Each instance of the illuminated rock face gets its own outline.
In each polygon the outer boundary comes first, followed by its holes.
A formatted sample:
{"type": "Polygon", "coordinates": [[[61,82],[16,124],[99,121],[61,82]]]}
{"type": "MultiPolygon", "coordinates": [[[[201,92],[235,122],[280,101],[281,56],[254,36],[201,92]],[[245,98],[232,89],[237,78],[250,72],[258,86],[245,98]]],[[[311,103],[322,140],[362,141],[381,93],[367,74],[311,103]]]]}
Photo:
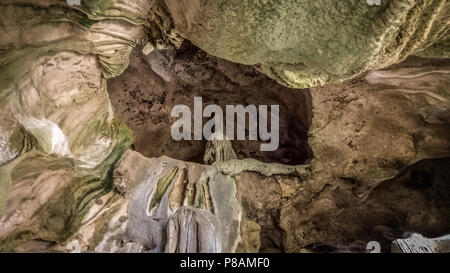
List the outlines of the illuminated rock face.
{"type": "Polygon", "coordinates": [[[214,167],[184,162],[165,157],[155,158],[146,158],[134,151],[127,151],[123,156],[113,174],[113,182],[116,189],[115,193],[109,195],[102,208],[92,208],[83,226],[72,238],[80,244],[82,249],[92,248],[97,244],[95,251],[106,252],[223,252],[235,252],[238,243],[241,212],[236,197],[236,188],[234,180],[217,172],[214,167]]]}
{"type": "MultiPolygon", "coordinates": [[[[122,19],[105,21],[88,19],[87,12],[100,13],[99,7],[84,7],[84,12],[61,1],[3,1],[0,5],[0,24],[4,30],[0,42],[0,113],[1,117],[0,126],[0,173],[1,249],[14,250],[19,244],[39,238],[49,242],[62,242],[78,228],[84,215],[97,198],[112,189],[111,168],[132,142],[132,134],[114,115],[106,89],[106,78],[119,74],[127,67],[129,53],[133,45],[144,37],[144,27],[122,19]],[[30,202],[17,202],[25,197],[30,202]]],[[[128,17],[138,20],[138,13],[129,11],[128,17]]]]}
{"type": "MultiPolygon", "coordinates": [[[[448,160],[450,153],[449,98],[450,64],[447,60],[412,58],[396,64],[411,55],[426,57],[449,57],[448,34],[449,1],[382,1],[382,6],[369,6],[363,1],[226,1],[153,1],[123,0],[81,1],[81,7],[56,0],[4,0],[0,5],[0,165],[0,251],[11,251],[196,252],[283,252],[323,251],[325,243],[329,251],[366,251],[361,241],[379,240],[384,250],[405,231],[416,231],[428,237],[438,237],[450,231],[450,202],[448,160]],[[248,153],[238,159],[211,156],[207,165],[177,160],[166,157],[147,158],[129,149],[133,141],[133,134],[116,116],[108,95],[108,80],[123,73],[128,65],[132,48],[141,44],[145,53],[166,48],[174,51],[182,44],[180,35],[212,55],[254,67],[288,87],[310,87],[311,99],[306,110],[290,109],[309,125],[308,139],[314,158],[308,165],[291,166],[257,161],[248,153]],[[188,226],[196,231],[176,233],[188,226]],[[324,86],[318,85],[345,80],[324,86]]],[[[232,154],[242,148],[213,142],[207,144],[210,155],[232,154]]],[[[221,73],[245,81],[244,77],[222,62],[221,73]]],[[[163,69],[153,62],[163,81],[173,80],[172,69],[163,69]]],[[[286,96],[284,87],[277,87],[280,98],[286,96]]],[[[292,96],[289,106],[295,105],[297,96],[292,96]]]]}
{"type": "Polygon", "coordinates": [[[165,0],[177,30],[181,35],[209,53],[236,62],[254,65],[262,71],[285,85],[300,88],[310,87],[353,77],[371,69],[379,69],[403,60],[409,55],[418,54],[431,57],[449,57],[449,42],[448,20],[450,5],[447,1],[434,0],[382,1],[381,5],[368,5],[366,1],[352,0],[345,1],[335,0],[320,0],[316,1],[302,0],[293,0],[280,2],[268,1],[211,1],[201,0],[189,1],[165,0]]]}

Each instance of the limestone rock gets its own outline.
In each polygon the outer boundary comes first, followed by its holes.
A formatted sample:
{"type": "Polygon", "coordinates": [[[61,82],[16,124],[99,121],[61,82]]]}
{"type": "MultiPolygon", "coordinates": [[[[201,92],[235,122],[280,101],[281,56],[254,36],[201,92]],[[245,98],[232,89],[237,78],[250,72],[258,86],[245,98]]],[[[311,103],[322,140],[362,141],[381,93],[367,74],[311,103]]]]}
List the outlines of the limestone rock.
{"type": "Polygon", "coordinates": [[[87,248],[102,252],[234,252],[239,240],[239,230],[241,218],[240,208],[235,196],[236,192],[233,179],[218,174],[216,170],[210,166],[183,162],[165,157],[148,159],[133,151],[127,151],[121,159],[115,171],[114,178],[114,184],[121,195],[116,197],[115,201],[108,201],[109,205],[98,211],[93,207],[94,212],[89,213],[90,221],[85,218],[84,224],[72,238],[82,242],[81,248],[87,248]]]}
{"type": "Polygon", "coordinates": [[[156,50],[144,57],[139,47],[132,51],[129,66],[122,75],[108,80],[108,90],[112,104],[118,116],[135,134],[134,149],[148,157],[157,157],[163,155],[182,160],[203,163],[208,140],[192,140],[174,141],[171,136],[171,126],[177,120],[170,114],[174,106],[182,104],[193,110],[194,96],[201,97],[204,105],[215,104],[220,106],[225,113],[226,105],[280,105],[280,132],[279,148],[274,152],[260,152],[261,140],[255,141],[246,140],[242,141],[231,140],[231,144],[237,158],[241,159],[251,157],[264,162],[275,162],[290,165],[304,164],[312,155],[307,143],[307,132],[311,122],[311,98],[309,90],[298,90],[285,87],[249,66],[242,65],[211,56],[185,40],[180,49],[156,50]]]}
{"type": "Polygon", "coordinates": [[[450,253],[450,239],[448,235],[442,237],[430,239],[422,236],[422,235],[416,233],[412,233],[407,238],[401,239],[396,240],[392,242],[392,252],[395,253],[450,253]]]}
{"type": "Polygon", "coordinates": [[[249,220],[243,220],[241,226],[241,233],[242,239],[238,247],[237,252],[248,253],[258,253],[260,250],[261,245],[261,241],[260,236],[261,228],[255,221],[249,220]]]}
{"type": "Polygon", "coordinates": [[[96,176],[77,170],[74,161],[69,158],[62,158],[33,151],[21,156],[0,171],[1,179],[9,182],[6,198],[0,220],[0,251],[7,251],[19,250],[26,251],[34,251],[25,245],[36,240],[50,244],[62,243],[72,235],[81,226],[82,220],[96,199],[104,194],[109,186],[107,181],[101,176],[96,176]],[[5,168],[9,169],[6,173],[5,168]]]}
{"type": "MultiPolygon", "coordinates": [[[[449,56],[449,1],[433,0],[382,1],[382,6],[370,6],[361,0],[217,1],[195,0],[104,0],[82,1],[79,7],[57,0],[3,0],[0,4],[0,164],[0,251],[131,252],[302,252],[365,251],[363,243],[378,240],[383,251],[390,251],[390,243],[406,231],[413,231],[434,239],[424,239],[430,252],[446,251],[448,233],[450,225],[450,188],[449,183],[450,129],[449,102],[450,64],[448,60],[427,59],[410,56],[441,58],[449,56]],[[280,103],[287,109],[281,129],[288,131],[282,138],[282,150],[269,156],[251,152],[246,141],[241,144],[213,142],[214,156],[204,165],[163,156],[167,151],[162,149],[169,138],[167,132],[159,129],[170,123],[166,112],[176,103],[184,103],[194,94],[209,96],[207,103],[220,99],[230,102],[280,103]],[[129,94],[137,100],[136,113],[127,115],[140,121],[150,117],[156,133],[150,137],[142,130],[135,141],[137,148],[147,148],[147,157],[128,149],[133,141],[132,133],[118,118],[109,99],[108,86],[114,101],[124,97],[116,94],[131,85],[129,94]],[[170,89],[171,97],[143,92],[137,87],[151,85],[170,89]],[[150,85],[126,79],[133,73],[139,78],[153,72],[150,85]],[[295,90],[280,86],[258,73],[255,68],[288,87],[313,87],[309,90],[295,90]],[[133,54],[130,69],[126,71],[134,46],[144,50],[147,56],[133,54]],[[182,41],[181,35],[203,50],[182,41]],[[110,79],[123,73],[125,79],[110,79]],[[191,90],[202,87],[199,94],[191,90]]],[[[181,146],[183,159],[200,162],[205,152],[204,142],[184,150],[187,146],[168,144],[173,150],[181,146]]],[[[397,242],[396,246],[410,244],[412,238],[397,242]]]]}
{"type": "Polygon", "coordinates": [[[182,207],[175,212],[169,219],[167,231],[167,236],[168,238],[165,252],[172,253],[221,253],[221,245],[219,226],[217,219],[213,215],[206,211],[195,209],[188,207],[182,207]]]}
{"type": "Polygon", "coordinates": [[[279,82],[288,86],[301,88],[310,87],[353,77],[371,69],[380,69],[399,62],[410,55],[429,52],[434,52],[433,57],[444,57],[449,51],[448,45],[449,35],[447,22],[450,10],[448,1],[435,0],[381,1],[381,5],[369,6],[366,1],[352,0],[345,1],[335,0],[320,0],[316,1],[302,0],[293,0],[280,2],[266,1],[242,1],[238,0],[225,2],[200,0],[191,1],[165,0],[177,31],[184,37],[210,54],[236,62],[253,65],[279,82]],[[443,50],[434,50],[426,48],[438,46],[443,50]]]}

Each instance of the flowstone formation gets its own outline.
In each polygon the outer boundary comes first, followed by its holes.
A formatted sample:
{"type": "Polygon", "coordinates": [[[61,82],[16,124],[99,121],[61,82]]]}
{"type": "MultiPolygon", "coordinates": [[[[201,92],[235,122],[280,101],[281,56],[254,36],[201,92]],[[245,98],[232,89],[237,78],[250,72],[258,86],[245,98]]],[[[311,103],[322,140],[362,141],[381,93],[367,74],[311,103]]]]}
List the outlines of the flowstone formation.
{"type": "Polygon", "coordinates": [[[426,242],[435,252],[443,250],[450,227],[450,137],[450,65],[449,58],[449,2],[437,0],[383,0],[381,6],[370,6],[364,1],[351,0],[343,1],[184,1],[104,0],[82,1],[80,6],[57,0],[3,0],[0,4],[0,195],[0,251],[127,252],[365,252],[367,241],[380,241],[382,251],[414,250],[414,238],[437,238],[426,242]],[[166,157],[163,149],[167,135],[163,129],[146,138],[144,129],[138,126],[127,128],[133,115],[121,112],[120,100],[130,96],[119,94],[135,68],[135,76],[130,83],[146,87],[145,72],[152,70],[152,85],[168,92],[173,100],[156,98],[149,109],[145,93],[136,99],[138,108],[156,124],[161,113],[197,92],[186,88],[203,88],[199,94],[210,96],[208,103],[215,102],[214,96],[236,103],[248,95],[258,102],[285,102],[287,120],[296,120],[281,127],[287,144],[281,152],[272,156],[252,152],[251,145],[214,140],[194,147],[195,155],[183,146],[177,159],[166,157]],[[262,95],[240,89],[257,82],[262,95]],[[255,68],[284,85],[280,86],[258,74],[255,68]],[[182,48],[190,42],[204,51],[182,48]],[[137,47],[144,54],[130,57],[132,50],[137,47]],[[218,88],[225,84],[228,95],[218,88]],[[423,235],[407,238],[411,232],[423,235]]]}

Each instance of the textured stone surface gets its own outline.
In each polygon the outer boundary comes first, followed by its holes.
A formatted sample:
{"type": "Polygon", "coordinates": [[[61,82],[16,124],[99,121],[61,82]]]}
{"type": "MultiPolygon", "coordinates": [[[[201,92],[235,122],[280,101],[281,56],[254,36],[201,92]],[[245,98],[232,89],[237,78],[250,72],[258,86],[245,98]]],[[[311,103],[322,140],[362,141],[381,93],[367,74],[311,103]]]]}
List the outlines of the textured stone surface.
{"type": "Polygon", "coordinates": [[[304,88],[355,76],[369,69],[379,69],[403,60],[409,55],[421,52],[431,46],[423,55],[438,57],[448,56],[448,21],[450,9],[448,1],[434,0],[401,0],[382,1],[380,6],[369,6],[366,1],[352,0],[345,1],[335,0],[293,0],[280,2],[255,0],[215,1],[197,0],[191,1],[165,0],[176,28],[179,33],[210,54],[236,62],[255,65],[262,71],[285,85],[304,88]],[[437,46],[441,50],[432,50],[437,46]]]}
{"type": "MultiPolygon", "coordinates": [[[[16,159],[12,165],[8,165],[9,171],[7,175],[2,174],[2,179],[9,179],[10,185],[6,195],[6,200],[0,221],[0,250],[5,251],[20,250],[27,251],[31,250],[22,245],[35,241],[48,242],[49,245],[62,243],[80,227],[83,218],[98,197],[103,195],[111,185],[105,177],[92,175],[77,169],[74,161],[68,158],[60,158],[35,151],[23,155],[16,159]]],[[[5,167],[1,167],[3,172],[5,167]]]]}
{"type": "Polygon", "coordinates": [[[170,253],[221,253],[221,241],[218,221],[213,215],[205,211],[195,209],[188,207],[183,207],[176,211],[169,219],[167,230],[168,238],[165,252],[170,253]]]}
{"type": "MultiPolygon", "coordinates": [[[[310,94],[308,90],[291,89],[280,85],[251,67],[237,64],[211,56],[186,41],[179,50],[156,50],[146,57],[136,48],[130,56],[130,65],[121,76],[108,80],[108,90],[112,104],[115,108],[118,116],[135,133],[134,149],[146,156],[153,157],[164,155],[179,159],[203,163],[206,141],[176,141],[172,139],[170,127],[177,120],[170,115],[173,106],[180,104],[186,105],[193,111],[194,96],[202,96],[203,109],[210,104],[218,104],[225,113],[226,105],[280,105],[280,144],[278,150],[271,152],[260,152],[261,141],[249,141],[247,136],[246,141],[232,141],[233,147],[239,159],[250,157],[266,162],[274,162],[292,165],[303,164],[312,156],[307,143],[307,131],[312,119],[310,94]]],[[[205,117],[203,125],[207,121],[205,117]]]]}
{"type": "MultiPolygon", "coordinates": [[[[428,0],[383,1],[383,6],[369,6],[363,1],[193,1],[148,1],[128,0],[84,1],[81,7],[68,6],[64,0],[4,0],[0,5],[0,175],[0,251],[174,252],[178,251],[267,252],[364,252],[366,241],[381,241],[383,251],[389,251],[391,242],[406,232],[418,232],[429,238],[441,237],[450,230],[449,157],[450,153],[449,80],[449,61],[413,57],[397,65],[408,56],[448,57],[448,1],[428,0]],[[151,70],[162,86],[182,80],[194,86],[201,80],[210,81],[210,95],[241,100],[240,88],[220,93],[222,84],[251,84],[254,77],[262,77],[251,68],[233,64],[202,53],[185,56],[189,61],[171,60],[182,41],[177,32],[211,55],[255,67],[285,85],[293,87],[310,87],[312,101],[302,100],[302,106],[312,106],[305,111],[291,106],[290,112],[303,118],[302,135],[309,126],[309,144],[315,158],[307,165],[292,166],[257,161],[250,152],[235,156],[218,157],[211,166],[185,162],[165,157],[147,158],[129,149],[133,134],[116,118],[107,93],[107,79],[125,72],[133,46],[142,45],[151,70]],[[173,231],[187,226],[197,230],[176,235],[173,231]],[[207,73],[211,65],[216,73],[214,78],[207,73]],[[325,83],[348,79],[354,79],[319,87],[325,83]]],[[[274,97],[294,100],[306,94],[293,94],[272,82],[274,97]]]]}
{"type": "MultiPolygon", "coordinates": [[[[106,22],[94,18],[99,11],[95,4],[90,7],[85,6],[81,9],[69,6],[63,1],[14,1],[3,1],[0,5],[2,36],[0,40],[0,137],[1,141],[0,150],[0,210],[2,214],[1,250],[27,249],[18,245],[25,241],[41,240],[50,244],[61,242],[77,230],[83,217],[96,198],[112,189],[110,171],[120,156],[131,145],[132,133],[115,118],[106,91],[106,78],[121,73],[128,63],[128,54],[133,45],[145,38],[141,11],[130,9],[127,15],[130,20],[112,18],[106,22]],[[22,198],[30,201],[20,203],[22,198]]],[[[109,13],[114,7],[110,7],[102,12],[109,13]]]]}
{"type": "Polygon", "coordinates": [[[448,110],[449,82],[448,61],[436,66],[427,64],[425,60],[415,59],[401,67],[394,69],[369,73],[366,78],[321,88],[312,88],[314,117],[310,133],[310,145],[315,156],[316,170],[322,170],[339,178],[351,178],[358,181],[366,181],[372,183],[392,176],[401,168],[425,158],[443,157],[449,154],[450,144],[450,132],[448,110]]]}
{"type": "Polygon", "coordinates": [[[85,223],[69,241],[76,240],[81,244],[81,248],[103,252],[235,252],[239,238],[239,231],[241,216],[239,204],[235,198],[236,190],[233,179],[219,174],[216,169],[210,166],[184,162],[165,157],[150,159],[130,150],[124,154],[113,174],[113,180],[115,191],[121,196],[114,200],[116,209],[101,209],[97,214],[95,206],[85,219],[85,223]]]}
{"type": "Polygon", "coordinates": [[[393,241],[391,248],[393,253],[450,253],[450,239],[448,235],[442,237],[430,239],[431,238],[426,238],[419,234],[415,233],[411,234],[405,238],[393,241]]]}

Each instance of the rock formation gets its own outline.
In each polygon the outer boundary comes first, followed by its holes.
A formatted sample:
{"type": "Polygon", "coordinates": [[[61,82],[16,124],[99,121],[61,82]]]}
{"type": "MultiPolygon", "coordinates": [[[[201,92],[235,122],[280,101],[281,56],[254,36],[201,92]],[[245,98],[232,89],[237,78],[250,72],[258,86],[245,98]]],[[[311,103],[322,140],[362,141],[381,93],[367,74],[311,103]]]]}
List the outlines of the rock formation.
{"type": "Polygon", "coordinates": [[[450,2],[443,0],[383,0],[381,6],[370,6],[360,0],[268,1],[91,0],[74,6],[63,0],[2,0],[0,7],[0,251],[137,252],[364,252],[368,241],[380,241],[382,251],[390,251],[392,242],[407,232],[416,232],[430,238],[442,237],[450,232],[450,109],[450,60],[449,33],[450,2]],[[206,104],[280,104],[280,150],[266,153],[258,151],[259,141],[205,141],[177,142],[170,138],[170,109],[177,104],[188,104],[197,95],[204,97],[206,104]]]}

